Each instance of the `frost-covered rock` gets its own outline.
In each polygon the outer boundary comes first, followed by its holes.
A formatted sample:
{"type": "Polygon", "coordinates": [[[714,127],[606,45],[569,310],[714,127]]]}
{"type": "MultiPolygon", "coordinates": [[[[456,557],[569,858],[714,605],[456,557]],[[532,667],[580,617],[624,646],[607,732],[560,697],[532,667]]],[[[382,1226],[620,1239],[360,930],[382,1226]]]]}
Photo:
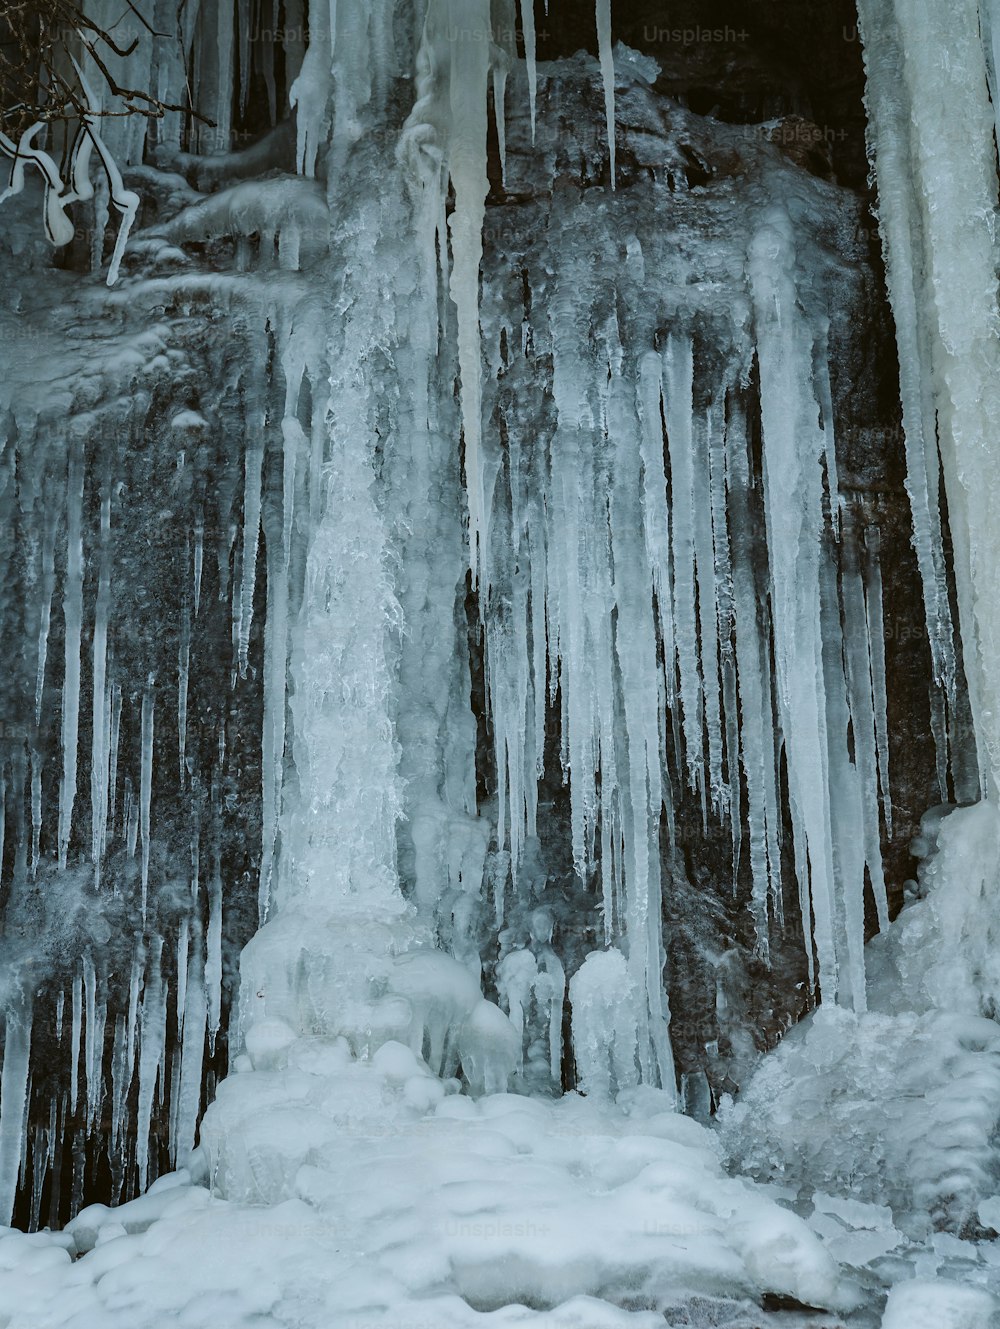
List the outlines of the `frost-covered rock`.
{"type": "Polygon", "coordinates": [[[995,947],[1000,929],[1000,817],[994,804],[985,803],[925,819],[918,894],[888,930],[869,945],[866,961],[871,980],[869,1013],[855,1015],[826,1005],[794,1029],[764,1061],[735,1105],[728,1104],[719,1116],[729,1149],[754,1174],[888,1204],[901,1215],[927,1215],[935,1224],[959,1231],[978,1227],[980,1203],[991,1201],[1000,1180],[1000,1024],[995,1021],[1000,986],[995,947]]]}
{"type": "Polygon", "coordinates": [[[900,1217],[925,1215],[938,1224],[958,1231],[977,1224],[977,1204],[995,1192],[1000,1169],[995,1143],[1000,1118],[1000,1027],[981,1018],[943,1014],[857,1015],[826,1006],[794,1030],[763,1062],[736,1103],[725,1105],[719,1117],[728,1149],[752,1175],[890,1205],[900,1217]]]}
{"type": "Polygon", "coordinates": [[[945,1010],[994,1017],[1000,1014],[1000,809],[995,802],[984,801],[969,807],[936,811],[922,821],[920,848],[927,850],[918,872],[920,897],[908,904],[888,932],[869,945],[870,1003],[877,1010],[945,1010]]]}
{"type": "Polygon", "coordinates": [[[995,1329],[1000,1320],[1000,1301],[986,1290],[942,1280],[915,1280],[896,1285],[891,1291],[882,1321],[882,1329],[995,1329]]]}

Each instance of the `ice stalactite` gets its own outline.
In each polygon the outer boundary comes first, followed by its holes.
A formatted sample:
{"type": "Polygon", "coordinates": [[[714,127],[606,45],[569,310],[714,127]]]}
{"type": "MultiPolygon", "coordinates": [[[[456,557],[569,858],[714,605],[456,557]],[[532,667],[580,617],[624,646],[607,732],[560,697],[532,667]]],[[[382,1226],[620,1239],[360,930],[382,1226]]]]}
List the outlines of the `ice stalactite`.
{"type": "Polygon", "coordinates": [[[99,577],[94,623],[91,776],[91,855],[94,866],[96,885],[100,885],[100,867],[107,840],[108,802],[108,789],[113,721],[112,695],[107,683],[107,640],[111,590],[110,523],[111,500],[106,478],[101,494],[99,577]]]}
{"type": "MultiPolygon", "coordinates": [[[[844,682],[838,665],[824,662],[832,624],[823,622],[823,585],[830,575],[824,543],[821,461],[825,436],[817,423],[813,379],[813,332],[798,314],[794,278],[795,251],[788,215],[773,213],[751,242],[749,264],[760,371],[765,495],[775,650],[776,688],[786,755],[794,842],[803,916],[811,910],[820,984],[827,997],[846,992],[848,1002],[864,1010],[863,929],[864,863],[844,859],[853,820],[849,804],[856,800],[857,768],[847,757],[849,711],[839,698],[844,682]]],[[[881,869],[881,853],[877,835],[871,850],[881,869]]],[[[832,587],[828,592],[831,614],[836,611],[832,587]]]]}
{"type": "Polygon", "coordinates": [[[8,1004],[5,1011],[5,1037],[3,1065],[0,1080],[0,1217],[5,1225],[10,1225],[21,1165],[26,1153],[23,1139],[27,1115],[30,1068],[31,1008],[27,1000],[17,1004],[8,1004]]]}
{"type": "Polygon", "coordinates": [[[994,231],[998,191],[994,142],[995,123],[987,87],[995,69],[992,44],[993,6],[969,0],[946,17],[916,3],[878,5],[862,0],[859,11],[867,74],[870,144],[878,181],[880,227],[898,343],[910,497],[914,515],[914,541],[922,572],[935,667],[953,709],[954,673],[940,526],[938,473],[944,474],[966,680],[975,724],[982,788],[996,798],[1000,760],[1000,686],[994,664],[1000,641],[994,591],[996,505],[994,478],[1000,407],[998,395],[994,231]]]}
{"type": "MultiPolygon", "coordinates": [[[[376,117],[387,114],[385,86],[375,77],[363,88],[355,75],[380,40],[385,14],[336,30],[330,209],[346,222],[333,230],[345,317],[328,348],[330,400],[318,509],[309,534],[304,584],[291,645],[293,750],[298,795],[282,819],[280,868],[269,921],[243,954],[240,1027],[252,1060],[264,1031],[280,1021],[295,1033],[345,1034],[356,1049],[374,1052],[387,1037],[405,1040],[439,1073],[450,1074],[462,1060],[471,1084],[505,1086],[513,1067],[513,1027],[505,1014],[480,996],[479,914],[489,827],[476,811],[474,722],[462,628],[468,559],[463,545],[457,414],[446,386],[461,371],[468,483],[479,473],[474,439],[480,426],[479,273],[485,191],[486,78],[499,54],[490,48],[488,10],[460,6],[431,7],[420,46],[416,103],[396,146],[376,117]],[[450,279],[456,322],[445,314],[445,335],[454,333],[456,352],[441,351],[438,239],[444,240],[444,166],[456,186],[450,279]],[[370,198],[359,182],[373,174],[396,180],[390,202],[370,198]],[[391,415],[383,413],[380,384],[399,384],[391,415]],[[414,261],[401,266],[389,257],[402,237],[414,261]],[[409,903],[399,889],[400,872],[412,893],[409,903]],[[450,955],[430,949],[435,938],[450,955]]],[[[545,1008],[547,1023],[561,1025],[563,979],[553,955],[545,1008]]],[[[546,1058],[548,1075],[560,1059],[560,1029],[546,1058]]]]}
{"type": "MultiPolygon", "coordinates": [[[[320,462],[319,512],[309,540],[298,621],[292,637],[290,666],[295,683],[291,703],[298,796],[282,824],[280,874],[273,893],[274,916],[251,943],[242,957],[241,1024],[244,1034],[264,1019],[281,1019],[294,1030],[342,1032],[363,1017],[364,952],[353,952],[348,935],[363,922],[388,938],[405,931],[407,907],[396,885],[396,826],[401,809],[397,743],[393,725],[390,661],[400,613],[389,575],[386,522],[377,491],[378,406],[368,367],[374,346],[392,346],[394,300],[378,286],[396,277],[379,256],[385,229],[380,201],[350,190],[331,199],[335,210],[360,206],[362,213],[344,232],[344,271],[354,283],[365,273],[373,289],[348,283],[341,293],[346,313],[338,341],[327,348],[330,396],[337,408],[323,422],[328,435],[320,462]]],[[[356,80],[379,26],[375,12],[336,33],[334,77],[340,106],[350,105],[350,116],[333,125],[341,179],[350,168],[358,117],[372,113],[356,80]]],[[[385,135],[354,151],[387,177],[397,170],[385,135]]]]}
{"type": "Polygon", "coordinates": [[[67,492],[67,542],[66,563],[67,571],[63,606],[65,626],[65,652],[62,719],[62,745],[63,765],[60,796],[58,841],[60,866],[65,869],[76,797],[80,698],[80,660],[82,621],[82,589],[84,556],[82,532],[83,474],[83,440],[78,437],[71,443],[67,492]]]}
{"type": "Polygon", "coordinates": [[[297,170],[309,178],[315,177],[318,154],[329,131],[330,123],[331,62],[329,20],[329,9],[321,5],[311,22],[310,41],[304,56],[299,74],[289,91],[289,104],[296,112],[297,146],[297,170]]]}
{"type": "Polygon", "coordinates": [[[760,951],[765,957],[769,954],[768,921],[771,914],[780,921],[783,915],[781,859],[780,845],[782,832],[770,662],[765,625],[759,620],[762,613],[755,576],[751,532],[751,471],[745,413],[738,404],[731,410],[726,437],[726,467],[729,480],[729,504],[734,534],[732,549],[735,656],[741,714],[738,739],[741,765],[747,792],[747,814],[752,890],[752,907],[760,951]]]}
{"type": "Polygon", "coordinates": [[[531,122],[532,141],[534,140],[536,124],[537,80],[537,70],[536,55],[537,43],[534,10],[534,0],[519,0],[519,13],[523,38],[531,122]]]}
{"type": "Polygon", "coordinates": [[[612,44],[612,25],[611,0],[596,0],[596,17],[599,52],[605,103],[605,120],[608,140],[610,179],[610,187],[614,191],[616,178],[615,105],[615,85],[614,58],[612,44]]]}
{"type": "Polygon", "coordinates": [[[487,83],[490,65],[490,0],[449,0],[451,62],[449,73],[450,124],[447,139],[447,167],[455,192],[455,208],[449,223],[452,249],[451,297],[456,306],[459,365],[461,384],[466,481],[470,517],[469,546],[473,576],[477,575],[485,518],[485,484],[480,454],[482,423],[481,353],[479,327],[479,286],[485,204],[489,186],[487,175],[487,83]]]}
{"type": "Polygon", "coordinates": [[[543,239],[517,234],[518,263],[491,268],[482,299],[487,414],[501,423],[483,454],[493,481],[482,574],[486,589],[487,672],[498,776],[498,845],[509,852],[515,893],[520,859],[532,837],[547,709],[557,697],[561,758],[570,793],[573,864],[580,880],[600,889],[605,937],[627,954],[632,991],[642,994],[635,1056],[643,1078],[672,1080],[666,1031],[661,912],[666,881],[663,849],[688,833],[693,798],[700,824],[732,822],[734,874],[740,873],[745,798],[759,952],[767,956],[771,929],[782,926],[783,767],[787,774],[801,913],[824,995],[864,1009],[864,898],[870,879],[881,921],[887,919],[879,840],[891,804],[885,746],[885,691],[877,565],[863,547],[878,536],[869,518],[856,521],[838,491],[830,373],[832,295],[816,297],[808,258],[797,255],[793,217],[763,198],[749,252],[733,244],[729,291],[746,308],[753,339],[734,339],[730,323],[716,334],[710,305],[663,296],[688,264],[664,252],[639,209],[630,216],[637,231],[620,242],[621,265],[582,274],[574,265],[581,237],[614,250],[605,202],[592,205],[556,185],[543,239]],[[531,404],[520,385],[550,374],[553,413],[531,404]],[[760,413],[763,469],[758,475],[749,421],[760,413]],[[840,645],[842,616],[850,635],[848,666],[840,645]]]}
{"type": "Polygon", "coordinates": [[[141,836],[141,866],[142,910],[144,918],[146,912],[151,838],[151,815],[154,715],[154,701],[151,689],[153,680],[150,676],[148,687],[142,699],[140,724],[141,730],[139,824],[141,836]]]}
{"type": "Polygon", "coordinates": [[[156,938],[153,944],[151,958],[145,973],[141,1010],[141,1049],[139,1054],[136,1159],[140,1192],[145,1189],[149,1173],[149,1149],[150,1129],[157,1082],[163,1071],[167,1013],[167,995],[164,989],[161,966],[163,946],[162,939],[156,938]]]}

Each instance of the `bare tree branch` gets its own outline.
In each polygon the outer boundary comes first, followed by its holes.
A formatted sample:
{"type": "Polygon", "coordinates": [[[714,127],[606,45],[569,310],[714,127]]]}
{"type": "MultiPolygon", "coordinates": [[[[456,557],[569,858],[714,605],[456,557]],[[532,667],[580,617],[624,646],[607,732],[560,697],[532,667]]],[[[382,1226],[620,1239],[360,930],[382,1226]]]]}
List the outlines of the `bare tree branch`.
{"type": "Polygon", "coordinates": [[[213,123],[192,105],[165,102],[146,89],[122,86],[109,66],[111,57],[126,59],[142,40],[180,40],[155,30],[132,0],[124,0],[122,15],[107,31],[92,19],[82,7],[68,0],[0,0],[0,128],[16,140],[31,123],[78,122],[84,114],[95,115],[72,71],[73,48],[87,50],[109,91],[119,100],[119,105],[98,110],[99,118],[139,115],[158,120],[167,112],[177,112],[209,125],[213,123]],[[128,14],[134,15],[149,37],[136,36],[125,46],[115,39],[114,30],[128,14]]]}

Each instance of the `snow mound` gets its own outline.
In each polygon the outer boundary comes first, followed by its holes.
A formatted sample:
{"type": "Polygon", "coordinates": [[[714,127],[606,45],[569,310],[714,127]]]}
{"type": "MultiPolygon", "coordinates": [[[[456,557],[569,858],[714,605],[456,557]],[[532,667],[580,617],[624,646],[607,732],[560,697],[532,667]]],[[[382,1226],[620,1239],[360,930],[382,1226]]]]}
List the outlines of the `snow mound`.
{"type": "Polygon", "coordinates": [[[737,1104],[724,1106],[720,1116],[725,1143],[752,1175],[805,1187],[834,1190],[864,1201],[885,1203],[904,1214],[928,1213],[936,1226],[961,1231],[974,1227],[978,1203],[996,1190],[998,1172],[994,1138],[1000,1123],[1000,1027],[974,1016],[856,1014],[825,1007],[796,1030],[763,1063],[737,1104]]]}
{"type": "Polygon", "coordinates": [[[995,1018],[1000,1009],[1000,906],[996,889],[1000,880],[1000,810],[994,802],[982,802],[970,807],[931,810],[921,821],[921,833],[912,849],[925,855],[919,870],[919,897],[905,908],[890,930],[869,944],[870,1006],[882,1010],[952,1010],[995,1018]]]}
{"type": "Polygon", "coordinates": [[[728,1150],[756,1177],[848,1194],[857,1200],[885,1203],[915,1224],[974,1234],[985,1221],[977,1211],[1000,1190],[1000,1025],[993,1018],[1000,994],[1000,912],[995,901],[1000,850],[1000,815],[992,804],[982,804],[923,819],[925,862],[920,869],[920,898],[906,908],[888,932],[867,947],[871,1005],[876,1008],[860,1015],[825,1006],[791,1032],[762,1064],[737,1104],[725,1105],[719,1116],[728,1150]]]}
{"type": "MultiPolygon", "coordinates": [[[[623,1093],[617,1105],[572,1094],[552,1101],[496,1093],[474,1102],[432,1076],[424,1063],[400,1043],[386,1043],[371,1060],[355,1060],[346,1042],[300,1037],[289,1044],[278,1022],[260,1023],[253,1045],[264,1069],[230,1076],[206,1119],[203,1152],[214,1189],[193,1184],[190,1172],[161,1179],[148,1195],[114,1210],[92,1205],[62,1234],[0,1234],[0,1322],[7,1329],[144,1329],[172,1322],[192,1327],[298,1326],[454,1325],[534,1323],[580,1329],[662,1325],[699,1301],[768,1322],[758,1303],[765,1294],[834,1310],[851,1302],[838,1266],[806,1223],[749,1184],[726,1176],[713,1133],[672,1111],[670,1096],[645,1086],[623,1093]]],[[[681,1323],[728,1323],[698,1318],[692,1309],[681,1323]]]]}
{"type": "Polygon", "coordinates": [[[882,1322],[882,1329],[995,1329],[1000,1320],[1000,1302],[987,1291],[942,1280],[915,1280],[895,1286],[890,1295],[882,1322]]]}

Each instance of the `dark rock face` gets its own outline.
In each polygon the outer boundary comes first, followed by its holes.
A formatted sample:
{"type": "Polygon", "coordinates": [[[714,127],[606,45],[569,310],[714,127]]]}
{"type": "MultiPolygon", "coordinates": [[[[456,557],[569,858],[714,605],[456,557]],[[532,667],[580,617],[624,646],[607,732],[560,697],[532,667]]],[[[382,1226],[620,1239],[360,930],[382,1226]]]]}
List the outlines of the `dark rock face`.
{"type": "MultiPolygon", "coordinates": [[[[799,116],[814,127],[798,134],[797,147],[816,146],[821,154],[829,151],[838,180],[861,189],[866,177],[863,63],[853,0],[677,0],[669,5],[659,0],[615,0],[612,16],[614,38],[655,58],[663,67],[656,89],[682,101],[694,111],[734,124],[758,123],[782,116],[799,116]]],[[[540,59],[555,59],[581,48],[596,53],[594,5],[588,0],[550,5],[547,17],[536,3],[540,59]]]]}

